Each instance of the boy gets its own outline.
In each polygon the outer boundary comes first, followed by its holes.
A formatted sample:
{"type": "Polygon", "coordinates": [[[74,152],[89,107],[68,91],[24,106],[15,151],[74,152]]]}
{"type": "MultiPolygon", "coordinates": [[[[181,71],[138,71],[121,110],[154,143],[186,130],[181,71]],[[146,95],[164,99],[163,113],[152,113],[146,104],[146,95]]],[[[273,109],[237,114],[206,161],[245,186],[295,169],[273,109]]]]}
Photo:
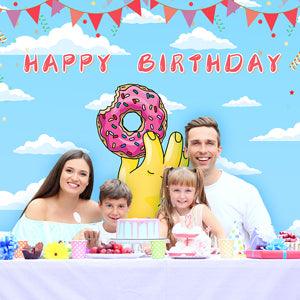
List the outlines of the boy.
{"type": "Polygon", "coordinates": [[[98,223],[99,227],[99,232],[88,230],[84,230],[84,236],[88,241],[88,247],[90,248],[97,245],[99,240],[104,243],[108,243],[110,239],[116,238],[117,220],[122,218],[126,218],[132,199],[132,194],[127,185],[121,181],[117,179],[113,179],[111,180],[107,180],[100,188],[99,200],[99,204],[101,211],[102,217],[102,221],[98,223]]]}

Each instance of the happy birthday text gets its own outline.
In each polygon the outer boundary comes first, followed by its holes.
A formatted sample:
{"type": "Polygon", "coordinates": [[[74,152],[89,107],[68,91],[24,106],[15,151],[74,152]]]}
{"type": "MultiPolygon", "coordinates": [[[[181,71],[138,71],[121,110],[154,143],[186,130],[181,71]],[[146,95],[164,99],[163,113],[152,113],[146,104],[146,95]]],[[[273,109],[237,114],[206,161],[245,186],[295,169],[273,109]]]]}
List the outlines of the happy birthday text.
{"type": "MultiPolygon", "coordinates": [[[[170,56],[162,53],[159,58],[154,58],[151,53],[143,53],[138,59],[136,66],[138,72],[143,73],[149,73],[155,71],[162,73],[185,73],[188,69],[197,74],[201,69],[208,73],[219,73],[223,71],[226,73],[238,73],[244,70],[249,73],[263,73],[266,71],[273,73],[278,72],[278,66],[281,56],[281,52],[274,55],[267,54],[264,62],[257,53],[253,53],[250,57],[246,58],[241,53],[229,53],[222,59],[220,54],[208,54],[205,56],[198,53],[188,56],[181,53],[177,53],[170,56]]],[[[100,73],[105,73],[108,71],[111,58],[111,53],[103,56],[99,55],[85,54],[78,55],[72,54],[66,54],[59,56],[55,56],[51,54],[44,56],[34,55],[32,58],[28,53],[24,57],[24,64],[23,69],[25,73],[35,72],[36,73],[40,72],[47,73],[51,72],[58,73],[67,73],[70,68],[78,68],[79,73],[84,73],[90,66],[96,64],[100,73]]]]}

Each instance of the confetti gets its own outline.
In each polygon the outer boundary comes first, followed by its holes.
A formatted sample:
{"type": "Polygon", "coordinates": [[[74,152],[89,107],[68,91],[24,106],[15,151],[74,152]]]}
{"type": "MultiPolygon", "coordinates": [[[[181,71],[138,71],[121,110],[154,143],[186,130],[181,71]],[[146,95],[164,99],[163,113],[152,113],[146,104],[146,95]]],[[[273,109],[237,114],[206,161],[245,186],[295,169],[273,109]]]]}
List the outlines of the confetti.
{"type": "Polygon", "coordinates": [[[50,30],[50,28],[46,19],[44,15],[40,15],[39,20],[44,32],[48,33],[50,30]]]}
{"type": "Polygon", "coordinates": [[[1,118],[2,122],[6,122],[7,120],[8,119],[4,116],[1,118]]]}
{"type": "Polygon", "coordinates": [[[272,4],[271,1],[267,1],[266,4],[266,5],[270,6],[272,4]]]}
{"type": "Polygon", "coordinates": [[[288,42],[286,40],[284,43],[284,46],[288,46],[288,42]]]}
{"type": "Polygon", "coordinates": [[[293,90],[291,90],[289,91],[290,95],[294,95],[295,93],[295,91],[293,90]]]}
{"type": "Polygon", "coordinates": [[[217,26],[219,31],[222,32],[224,29],[225,31],[225,27],[219,15],[217,14],[214,19],[215,22],[217,26]]]}
{"type": "Polygon", "coordinates": [[[291,25],[290,24],[288,29],[285,30],[288,32],[288,36],[290,37],[294,31],[295,29],[295,27],[291,25]]]}
{"type": "Polygon", "coordinates": [[[111,28],[112,36],[115,36],[119,29],[119,27],[115,25],[114,24],[112,30],[111,28]]]}
{"type": "Polygon", "coordinates": [[[299,51],[293,60],[289,65],[289,66],[294,72],[296,69],[298,64],[300,64],[300,53],[299,51]]]}
{"type": "Polygon", "coordinates": [[[275,32],[274,34],[273,32],[271,35],[272,38],[275,38],[276,36],[275,32]]]}
{"type": "Polygon", "coordinates": [[[1,32],[0,33],[0,41],[1,43],[5,43],[7,41],[7,37],[1,32]]]}
{"type": "Polygon", "coordinates": [[[96,4],[96,1],[92,1],[90,4],[93,6],[97,5],[96,4]]]}
{"type": "Polygon", "coordinates": [[[0,75],[0,83],[3,82],[4,77],[0,75]]]}

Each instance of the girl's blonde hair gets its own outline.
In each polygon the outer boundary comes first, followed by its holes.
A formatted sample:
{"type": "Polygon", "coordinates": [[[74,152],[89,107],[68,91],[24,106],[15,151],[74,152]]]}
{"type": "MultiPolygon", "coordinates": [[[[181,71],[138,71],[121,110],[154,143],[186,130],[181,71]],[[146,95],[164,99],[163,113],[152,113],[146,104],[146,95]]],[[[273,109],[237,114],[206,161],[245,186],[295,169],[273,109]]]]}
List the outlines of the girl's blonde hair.
{"type": "Polygon", "coordinates": [[[204,189],[204,183],[203,176],[202,172],[200,168],[192,169],[185,167],[178,167],[176,168],[170,167],[165,169],[163,175],[163,179],[161,189],[161,197],[160,208],[158,212],[158,216],[165,219],[167,223],[168,228],[168,232],[167,236],[173,246],[176,243],[172,234],[172,229],[174,225],[174,221],[172,215],[174,209],[171,202],[169,188],[171,185],[175,185],[186,186],[195,188],[195,198],[193,202],[190,207],[191,208],[197,204],[204,204],[209,206],[206,197],[204,189]]]}

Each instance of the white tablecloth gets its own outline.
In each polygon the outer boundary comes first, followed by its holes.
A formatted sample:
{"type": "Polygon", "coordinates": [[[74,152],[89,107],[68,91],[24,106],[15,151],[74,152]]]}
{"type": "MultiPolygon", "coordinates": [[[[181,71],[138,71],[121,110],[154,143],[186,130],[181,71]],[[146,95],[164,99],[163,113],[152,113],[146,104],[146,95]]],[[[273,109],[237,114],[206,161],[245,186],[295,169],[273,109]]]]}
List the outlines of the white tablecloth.
{"type": "Polygon", "coordinates": [[[276,299],[300,300],[300,260],[263,260],[241,259],[224,260],[218,259],[162,259],[141,258],[137,259],[94,259],[57,261],[53,260],[24,260],[0,261],[0,300],[39,299],[68,299],[72,300],[83,299],[111,299],[115,300],[134,299],[150,300],[179,299],[219,299],[223,300],[228,299],[232,300],[245,299],[257,300],[276,299]]]}

